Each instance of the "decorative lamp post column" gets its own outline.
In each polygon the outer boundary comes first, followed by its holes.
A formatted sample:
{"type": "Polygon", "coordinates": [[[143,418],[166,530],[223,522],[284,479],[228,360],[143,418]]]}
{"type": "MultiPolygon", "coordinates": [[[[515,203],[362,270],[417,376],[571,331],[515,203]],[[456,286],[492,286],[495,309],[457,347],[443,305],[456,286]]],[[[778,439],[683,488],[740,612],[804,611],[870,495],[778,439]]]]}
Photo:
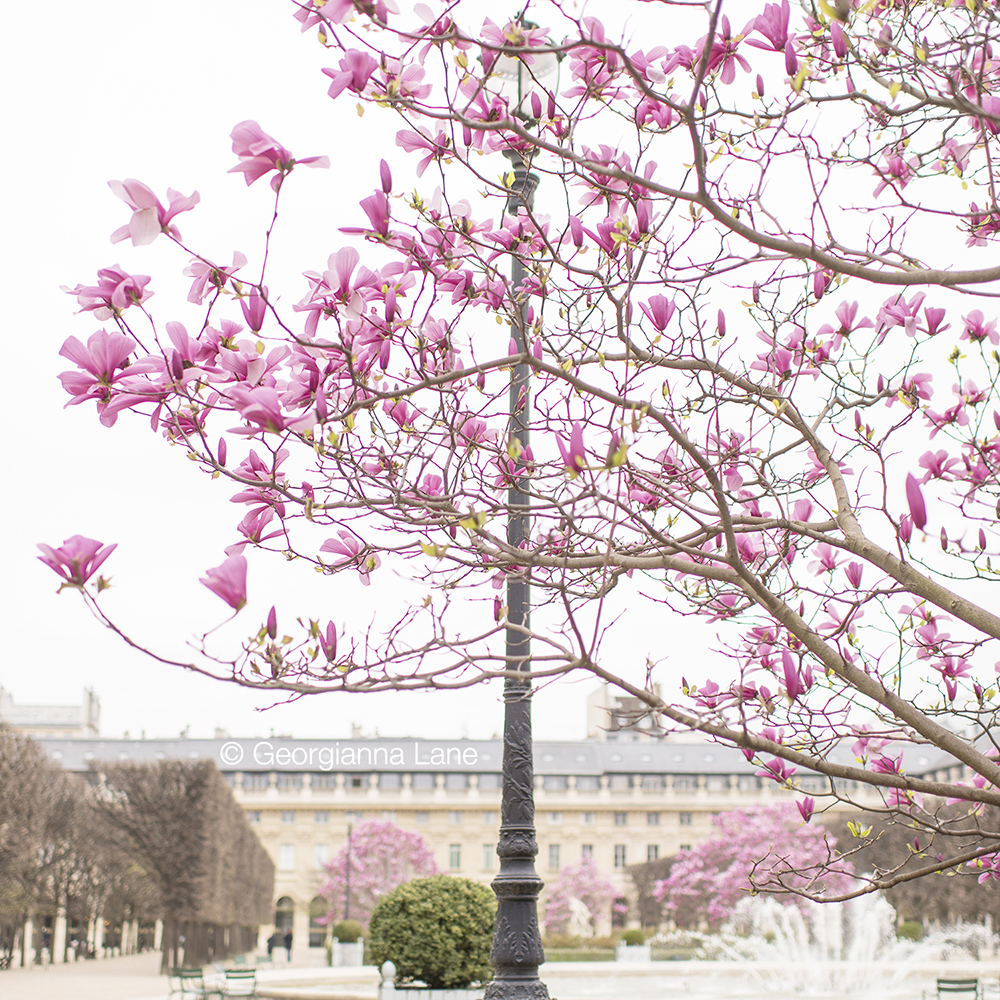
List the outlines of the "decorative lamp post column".
{"type": "MultiPolygon", "coordinates": [[[[490,959],[496,974],[486,988],[485,1000],[548,1000],[548,990],[538,975],[538,967],[544,960],[537,910],[538,895],[543,885],[533,862],[538,852],[534,822],[534,789],[531,718],[531,681],[526,678],[508,676],[503,684],[505,705],[501,824],[498,848],[500,871],[491,884],[499,903],[490,959]]],[[[530,580],[527,568],[520,572],[511,572],[507,579],[506,669],[530,673],[530,580]]],[[[530,407],[529,385],[530,365],[521,362],[511,372],[508,447],[516,457],[529,443],[530,407]]],[[[530,534],[530,499],[526,477],[518,476],[509,488],[507,542],[512,549],[519,549],[530,534]]],[[[511,160],[514,176],[505,210],[515,217],[522,206],[530,211],[539,177],[530,171],[528,161],[513,149],[504,154],[511,160]]],[[[494,74],[517,84],[517,115],[525,95],[526,70],[522,61],[501,55],[494,67],[494,74]]],[[[523,301],[518,307],[511,326],[518,353],[526,353],[529,347],[523,301]]],[[[512,294],[516,295],[528,272],[517,254],[512,257],[512,294]]],[[[547,67],[535,64],[531,76],[545,75],[547,67]]],[[[555,57],[551,57],[550,71],[556,67],[555,57]]]]}

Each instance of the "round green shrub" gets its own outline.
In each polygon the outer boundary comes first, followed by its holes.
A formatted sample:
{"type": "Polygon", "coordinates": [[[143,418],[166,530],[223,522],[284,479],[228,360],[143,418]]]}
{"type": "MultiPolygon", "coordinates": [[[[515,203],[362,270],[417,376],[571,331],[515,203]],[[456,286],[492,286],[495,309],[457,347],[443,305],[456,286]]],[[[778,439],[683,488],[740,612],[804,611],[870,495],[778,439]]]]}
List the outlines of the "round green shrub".
{"type": "Polygon", "coordinates": [[[332,931],[333,937],[338,939],[342,943],[356,943],[363,933],[363,925],[359,922],[355,920],[343,920],[334,925],[332,931]]]}
{"type": "Polygon", "coordinates": [[[640,929],[633,928],[625,931],[622,936],[622,941],[628,946],[645,945],[645,933],[640,929]]]}
{"type": "Polygon", "coordinates": [[[914,921],[905,921],[898,926],[897,931],[897,938],[917,942],[923,940],[923,928],[920,922],[914,921]]]}
{"type": "Polygon", "coordinates": [[[369,922],[368,943],[372,959],[377,966],[391,960],[396,966],[396,984],[401,985],[418,980],[430,987],[439,989],[462,988],[488,980],[492,974],[489,957],[496,910],[495,896],[489,888],[471,880],[443,875],[417,879],[398,887],[378,901],[369,922]]]}

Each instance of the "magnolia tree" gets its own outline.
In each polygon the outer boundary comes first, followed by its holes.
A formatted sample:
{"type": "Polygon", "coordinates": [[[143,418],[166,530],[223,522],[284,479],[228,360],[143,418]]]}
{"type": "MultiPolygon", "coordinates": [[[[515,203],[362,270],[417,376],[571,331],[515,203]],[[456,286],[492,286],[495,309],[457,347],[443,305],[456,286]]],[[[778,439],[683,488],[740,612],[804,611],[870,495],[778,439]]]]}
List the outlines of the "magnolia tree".
{"type": "Polygon", "coordinates": [[[597,921],[607,914],[609,905],[615,896],[614,885],[602,875],[595,865],[591,855],[585,855],[578,865],[568,866],[561,869],[548,894],[545,913],[545,927],[549,934],[565,932],[570,926],[574,913],[573,900],[578,901],[585,909],[591,933],[595,930],[597,921]]]}
{"type": "Polygon", "coordinates": [[[835,843],[817,823],[803,828],[802,819],[792,803],[722,813],[712,817],[715,833],[697,848],[679,852],[667,878],[658,882],[652,895],[663,903],[663,910],[684,927],[697,927],[703,920],[715,927],[731,917],[739,901],[762,890],[792,890],[784,896],[788,903],[804,903],[803,897],[826,895],[849,889],[853,882],[851,867],[835,854],[835,843]],[[831,863],[839,870],[831,872],[831,863]]]}
{"type": "MultiPolygon", "coordinates": [[[[302,619],[278,633],[275,613],[234,652],[206,637],[205,659],[182,665],[252,687],[296,693],[458,687],[509,673],[504,630],[532,637],[534,679],[587,672],[642,700],[666,730],[692,730],[741,748],[763,776],[791,788],[805,770],[824,776],[826,797],[850,801],[857,782],[878,790],[885,810],[934,833],[938,803],[967,803],[966,828],[982,834],[976,846],[874,875],[852,893],[940,869],[1000,877],[1000,831],[978,822],[979,805],[1000,803],[997,728],[1000,399],[997,166],[1000,98],[996,5],[978,0],[913,4],[877,0],[633,5],[625,30],[556,3],[538,3],[504,24],[461,1],[400,12],[390,0],[291,3],[288,25],[327,49],[329,98],[398,118],[395,157],[416,157],[417,190],[402,192],[386,159],[322,261],[307,261],[301,285],[279,292],[269,284],[271,216],[261,245],[222,263],[184,242],[176,224],[199,200],[170,190],[165,201],[137,179],[111,183],[129,210],[111,239],[141,245],[171,240],[204,318],[194,330],[175,322],[149,277],[111,266],[71,291],[101,329],[61,349],[74,368],[61,376],[73,403],[94,403],[102,424],[140,415],[244,507],[224,559],[202,581],[237,613],[246,601],[248,562],[273,557],[362,583],[393,574],[421,582],[423,598],[363,624],[302,619]],[[665,641],[634,652],[616,638],[643,609],[675,633],[690,615],[717,636],[698,676],[660,697],[654,683],[667,668],[665,641]],[[508,620],[503,584],[530,580],[534,616],[508,620]],[[927,776],[907,773],[901,753],[913,745],[952,764],[927,776]]],[[[275,213],[300,167],[327,167],[324,156],[297,157],[250,120],[233,129],[234,172],[273,188],[275,213]]],[[[141,646],[102,609],[100,568],[112,548],[78,536],[42,556],[109,626],[141,646]]]]}
{"type": "Polygon", "coordinates": [[[350,841],[326,867],[328,879],[319,892],[329,905],[328,919],[332,922],[349,917],[367,923],[378,899],[398,886],[417,878],[435,875],[438,870],[431,851],[418,833],[401,829],[391,822],[368,819],[354,829],[350,841]],[[344,910],[349,895],[349,911],[344,910]]]}

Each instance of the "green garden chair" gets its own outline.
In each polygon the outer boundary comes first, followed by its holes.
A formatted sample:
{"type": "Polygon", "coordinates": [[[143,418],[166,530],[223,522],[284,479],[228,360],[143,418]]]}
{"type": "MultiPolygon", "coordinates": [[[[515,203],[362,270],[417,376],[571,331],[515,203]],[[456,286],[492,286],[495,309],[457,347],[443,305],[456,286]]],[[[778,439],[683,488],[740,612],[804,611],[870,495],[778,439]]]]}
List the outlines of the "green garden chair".
{"type": "Polygon", "coordinates": [[[169,972],[169,998],[177,997],[181,1000],[202,1000],[207,997],[222,995],[219,987],[209,987],[205,984],[202,970],[194,968],[172,968],[169,972]]]}
{"type": "Polygon", "coordinates": [[[983,992],[978,980],[973,978],[962,979],[954,978],[938,978],[935,990],[923,990],[923,997],[935,1000],[960,1000],[960,998],[967,998],[967,1000],[982,1000],[983,992]]]}
{"type": "Polygon", "coordinates": [[[256,986],[256,969],[243,968],[226,970],[225,978],[222,988],[224,997],[257,997],[256,986]]]}

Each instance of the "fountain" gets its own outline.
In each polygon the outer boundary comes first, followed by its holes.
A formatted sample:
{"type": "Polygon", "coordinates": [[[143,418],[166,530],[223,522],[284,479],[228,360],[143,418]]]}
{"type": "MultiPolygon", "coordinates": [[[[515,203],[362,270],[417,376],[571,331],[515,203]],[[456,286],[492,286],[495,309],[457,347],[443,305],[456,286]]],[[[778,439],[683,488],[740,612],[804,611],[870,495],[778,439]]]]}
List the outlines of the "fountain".
{"type": "Polygon", "coordinates": [[[697,957],[715,965],[716,974],[731,984],[738,975],[744,988],[755,982],[757,993],[739,993],[771,998],[800,996],[860,1000],[886,1000],[915,997],[938,976],[996,977],[995,964],[987,961],[997,954],[998,939],[989,926],[969,924],[934,932],[919,942],[896,939],[896,912],[883,898],[873,893],[844,903],[787,905],[767,896],[748,897],[739,904],[732,918],[717,935],[660,935],[660,944],[676,944],[684,938],[698,945],[697,957]]]}

